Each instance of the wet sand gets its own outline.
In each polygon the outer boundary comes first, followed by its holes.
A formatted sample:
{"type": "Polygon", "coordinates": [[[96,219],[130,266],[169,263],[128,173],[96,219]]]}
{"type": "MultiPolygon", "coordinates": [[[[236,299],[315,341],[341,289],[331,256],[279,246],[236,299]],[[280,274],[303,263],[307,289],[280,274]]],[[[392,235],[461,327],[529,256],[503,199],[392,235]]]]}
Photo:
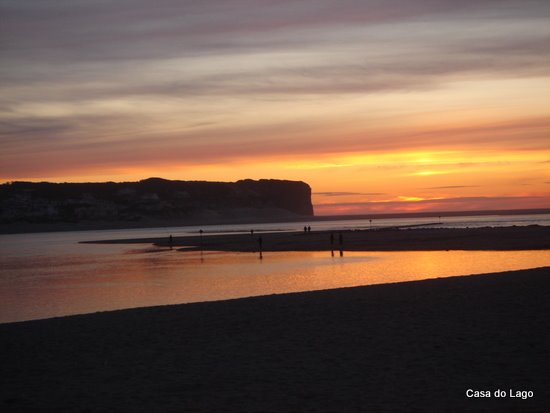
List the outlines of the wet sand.
{"type": "MultiPolygon", "coordinates": [[[[550,227],[532,225],[534,226],[515,227],[458,228],[454,229],[444,228],[398,228],[378,230],[367,230],[332,232],[333,240],[331,244],[331,231],[325,231],[270,233],[255,232],[254,235],[248,234],[210,235],[181,237],[173,236],[172,247],[185,247],[202,248],[206,250],[256,252],[259,248],[258,238],[262,238],[262,251],[325,251],[341,249],[351,251],[391,251],[424,250],[533,250],[550,249],[550,227]],[[343,237],[340,245],[340,233],[343,237]]],[[[163,246],[171,245],[167,236],[160,238],[151,238],[92,241],[86,243],[142,243],[163,246]]]]}
{"type": "Polygon", "coordinates": [[[550,314],[550,267],[540,269],[303,293],[130,310],[0,325],[0,408],[5,411],[233,412],[345,412],[358,411],[381,412],[550,412],[550,330],[547,325],[550,314]],[[533,390],[534,398],[467,398],[468,390],[533,390]]]}

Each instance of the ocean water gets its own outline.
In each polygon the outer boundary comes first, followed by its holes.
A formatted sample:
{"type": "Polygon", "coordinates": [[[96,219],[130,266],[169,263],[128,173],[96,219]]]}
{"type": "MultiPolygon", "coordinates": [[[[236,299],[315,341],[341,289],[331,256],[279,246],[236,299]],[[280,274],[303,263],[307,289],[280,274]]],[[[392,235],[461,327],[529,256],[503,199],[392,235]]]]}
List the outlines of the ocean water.
{"type": "MultiPolygon", "coordinates": [[[[200,227],[161,228],[6,235],[0,235],[0,323],[136,307],[228,299],[241,297],[414,280],[530,268],[550,265],[550,251],[458,251],[396,252],[346,252],[343,257],[332,257],[329,252],[303,252],[265,253],[261,261],[256,254],[246,253],[179,251],[139,244],[80,244],[79,241],[105,239],[149,237],[195,234],[200,227]]],[[[259,231],[300,230],[305,225],[312,225],[312,230],[364,228],[368,226],[393,226],[427,224],[461,227],[509,225],[550,225],[550,215],[513,216],[507,221],[501,216],[443,218],[441,224],[424,219],[393,219],[372,223],[367,220],[201,227],[207,234],[255,230],[259,231]]]]}

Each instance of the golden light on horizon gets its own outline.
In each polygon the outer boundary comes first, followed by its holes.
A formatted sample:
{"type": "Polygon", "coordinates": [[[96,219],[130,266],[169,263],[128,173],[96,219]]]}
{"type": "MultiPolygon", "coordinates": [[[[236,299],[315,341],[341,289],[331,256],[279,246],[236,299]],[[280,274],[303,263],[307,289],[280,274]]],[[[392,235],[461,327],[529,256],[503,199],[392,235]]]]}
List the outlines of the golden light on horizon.
{"type": "Polygon", "coordinates": [[[435,209],[444,210],[479,208],[487,197],[488,209],[497,209],[499,204],[521,207],[522,198],[528,207],[544,208],[549,205],[548,184],[543,179],[550,181],[547,164],[550,154],[544,151],[470,151],[463,149],[432,151],[397,151],[374,153],[325,154],[315,158],[294,156],[292,161],[286,161],[278,155],[254,160],[244,159],[221,165],[214,162],[202,165],[185,165],[176,162],[145,167],[119,167],[104,175],[86,175],[44,180],[73,182],[90,181],[132,181],[154,176],[170,179],[192,180],[231,181],[248,178],[257,179],[270,178],[296,180],[303,180],[311,185],[316,213],[331,214],[395,211],[417,211],[435,209]],[[491,202],[491,191],[505,200],[491,202]],[[452,204],[446,204],[444,199],[453,199],[452,204]]]}
{"type": "Polygon", "coordinates": [[[453,171],[446,171],[438,170],[440,171],[429,170],[425,170],[423,171],[413,172],[406,175],[417,176],[429,176],[434,175],[449,174],[455,172],[453,171]]]}

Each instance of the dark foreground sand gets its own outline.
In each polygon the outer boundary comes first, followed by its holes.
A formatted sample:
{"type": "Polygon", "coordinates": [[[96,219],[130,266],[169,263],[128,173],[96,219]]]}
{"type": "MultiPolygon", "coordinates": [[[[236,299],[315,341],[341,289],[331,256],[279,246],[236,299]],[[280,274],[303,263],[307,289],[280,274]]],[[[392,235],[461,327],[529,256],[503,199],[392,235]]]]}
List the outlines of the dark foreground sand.
{"type": "MultiPolygon", "coordinates": [[[[257,251],[259,247],[258,240],[261,236],[263,251],[313,251],[336,250],[365,251],[441,250],[533,250],[550,249],[550,226],[534,226],[515,227],[454,228],[393,229],[334,232],[332,245],[330,241],[331,231],[326,231],[271,233],[238,234],[173,237],[172,247],[201,247],[207,250],[230,251],[257,251]],[[342,245],[339,239],[342,233],[342,245]]],[[[168,236],[160,238],[151,238],[92,241],[85,243],[106,243],[111,244],[120,243],[170,245],[168,236]]]]}
{"type": "Polygon", "coordinates": [[[235,412],[550,412],[550,266],[541,269],[314,292],[113,312],[20,323],[0,325],[0,411],[235,412]],[[468,399],[466,390],[527,390],[535,393],[532,399],[500,398],[468,399]]]}

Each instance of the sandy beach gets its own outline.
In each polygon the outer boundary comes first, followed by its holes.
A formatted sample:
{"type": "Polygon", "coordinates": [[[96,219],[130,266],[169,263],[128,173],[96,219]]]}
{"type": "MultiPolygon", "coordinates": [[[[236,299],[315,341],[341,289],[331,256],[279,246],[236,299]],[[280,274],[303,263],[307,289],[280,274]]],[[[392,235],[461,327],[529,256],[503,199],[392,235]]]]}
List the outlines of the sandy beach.
{"type": "Polygon", "coordinates": [[[281,412],[299,411],[304,412],[364,411],[383,412],[545,412],[550,410],[550,331],[547,324],[550,311],[550,267],[538,269],[492,274],[242,299],[228,301],[137,309],[0,325],[0,354],[2,367],[0,401],[3,411],[68,411],[281,412]],[[465,395],[468,389],[490,392],[492,397],[470,398],[465,395]],[[510,391],[533,391],[533,398],[510,397],[510,391]],[[506,397],[497,398],[492,395],[498,389],[506,391],[506,397]]]}
{"type": "Polygon", "coordinates": [[[259,249],[259,238],[262,237],[262,251],[328,251],[332,249],[336,251],[340,249],[353,251],[459,250],[539,250],[550,249],[550,226],[527,226],[467,228],[393,228],[380,230],[351,230],[334,232],[326,231],[265,233],[259,232],[242,234],[213,235],[173,237],[171,244],[169,237],[89,241],[85,243],[128,244],[153,244],[164,246],[200,248],[207,250],[251,252],[259,249]]]}

